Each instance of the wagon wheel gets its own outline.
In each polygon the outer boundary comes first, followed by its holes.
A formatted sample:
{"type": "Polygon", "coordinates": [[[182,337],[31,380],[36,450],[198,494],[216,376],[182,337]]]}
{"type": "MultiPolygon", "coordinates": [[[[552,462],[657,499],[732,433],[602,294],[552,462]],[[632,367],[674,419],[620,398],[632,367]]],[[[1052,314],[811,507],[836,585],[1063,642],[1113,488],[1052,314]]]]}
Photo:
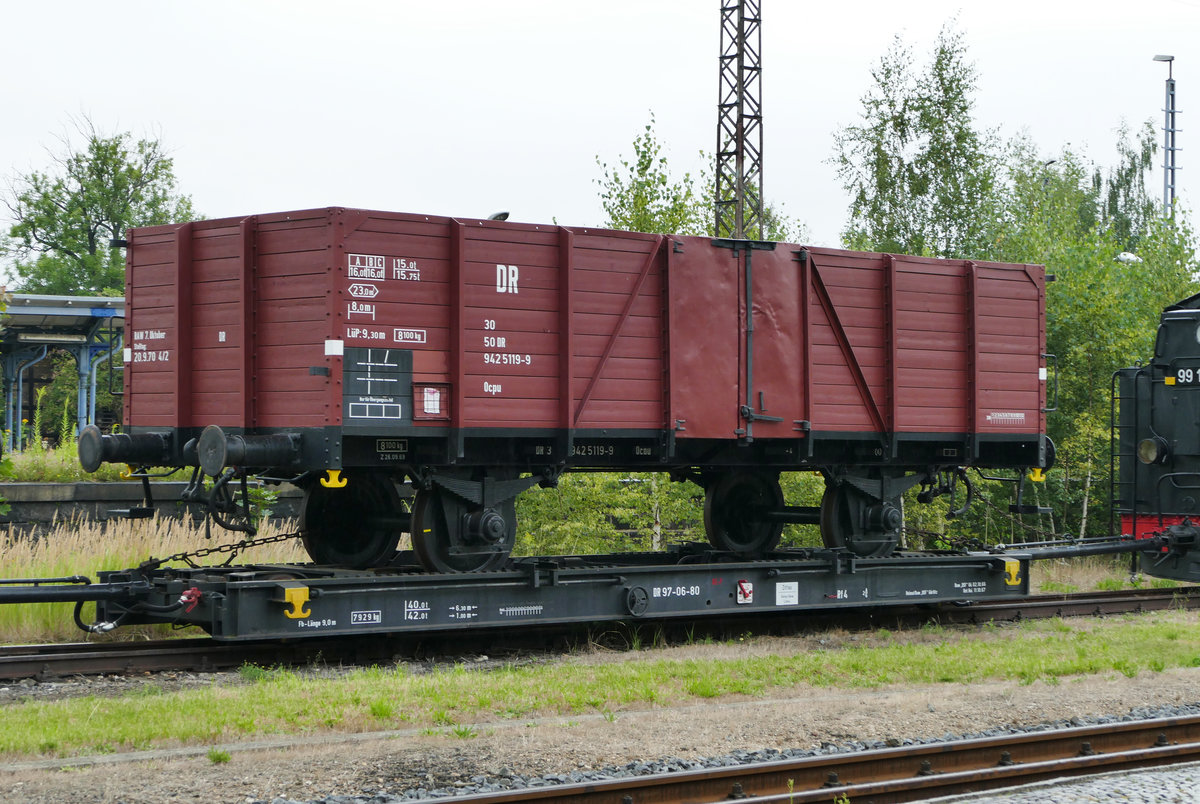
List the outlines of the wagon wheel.
{"type": "Polygon", "coordinates": [[[873,498],[847,482],[828,481],[821,505],[821,536],[828,548],[843,548],[861,557],[883,557],[891,554],[899,542],[903,519],[899,497],[881,501],[873,498]]]}
{"type": "Polygon", "coordinates": [[[301,538],[310,557],[317,564],[347,565],[358,570],[385,565],[394,555],[401,534],[409,528],[410,515],[393,482],[385,476],[373,473],[347,474],[347,485],[342,488],[330,488],[314,483],[306,487],[300,523],[301,538]]]}
{"type": "Polygon", "coordinates": [[[707,486],[704,513],[704,522],[709,542],[716,548],[745,556],[761,555],[773,549],[781,538],[783,524],[767,521],[761,516],[765,512],[783,507],[784,499],[777,476],[766,472],[739,469],[722,474],[715,482],[707,486]]]}
{"type": "Polygon", "coordinates": [[[411,532],[414,554],[427,570],[446,573],[483,571],[496,568],[506,561],[512,550],[516,531],[515,498],[491,507],[471,506],[449,492],[435,486],[427,490],[418,490],[414,501],[411,532]]]}

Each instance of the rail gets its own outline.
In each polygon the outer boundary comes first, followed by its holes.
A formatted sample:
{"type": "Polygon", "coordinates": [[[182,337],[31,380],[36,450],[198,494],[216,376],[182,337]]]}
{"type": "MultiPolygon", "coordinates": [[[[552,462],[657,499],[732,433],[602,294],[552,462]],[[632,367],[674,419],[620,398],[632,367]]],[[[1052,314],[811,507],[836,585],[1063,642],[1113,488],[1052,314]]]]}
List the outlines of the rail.
{"type": "Polygon", "coordinates": [[[498,804],[515,801],[598,804],[742,801],[800,804],[838,800],[869,801],[879,804],[924,800],[940,796],[984,791],[1058,778],[1183,763],[1200,759],[1200,717],[1149,720],[867,751],[634,778],[461,796],[453,799],[464,804],[498,804]]]}

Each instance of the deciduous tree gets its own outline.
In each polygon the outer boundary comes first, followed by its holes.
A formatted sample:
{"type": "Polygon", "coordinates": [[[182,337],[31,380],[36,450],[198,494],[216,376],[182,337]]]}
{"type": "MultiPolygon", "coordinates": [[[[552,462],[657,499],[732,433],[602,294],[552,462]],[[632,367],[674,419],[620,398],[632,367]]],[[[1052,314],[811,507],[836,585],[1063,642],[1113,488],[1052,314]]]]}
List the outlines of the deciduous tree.
{"type": "Polygon", "coordinates": [[[836,134],[834,163],[845,188],[852,196],[850,219],[844,238],[849,247],[889,252],[941,256],[979,255],[987,250],[987,237],[992,219],[997,162],[995,133],[977,130],[973,117],[976,74],[961,33],[948,26],[939,33],[931,61],[923,73],[915,73],[911,49],[898,35],[871,74],[875,82],[863,97],[861,121],[836,134]]]}
{"type": "Polygon", "coordinates": [[[689,172],[677,179],[672,176],[663,149],[654,132],[655,119],[652,113],[650,121],[633,142],[633,157],[621,157],[617,166],[610,166],[596,158],[603,175],[597,182],[606,219],[602,225],[609,228],[640,232],[691,235],[709,234],[713,224],[712,199],[708,181],[697,182],[689,172]]]}
{"type": "MultiPolygon", "coordinates": [[[[606,218],[602,225],[609,228],[641,232],[686,235],[713,236],[715,227],[715,157],[700,153],[707,166],[697,179],[689,172],[677,179],[672,173],[654,130],[655,119],[652,113],[650,121],[632,143],[633,157],[621,157],[617,166],[611,166],[597,158],[597,163],[603,174],[596,182],[600,189],[600,197],[606,218]]],[[[764,208],[765,235],[768,240],[795,242],[803,236],[803,227],[768,202],[764,208]]]]}
{"type": "Polygon", "coordinates": [[[110,240],[123,238],[128,227],[161,224],[194,219],[195,215],[190,198],[177,192],[173,161],[158,138],[134,140],[128,132],[105,136],[86,118],[78,123],[76,135],[84,141],[78,145],[65,138],[60,151],[51,153],[51,166],[45,171],[36,170],[14,176],[3,198],[15,223],[11,228],[5,250],[16,259],[13,268],[21,291],[67,295],[91,295],[122,292],[124,285],[123,254],[110,246],[110,240]]]}

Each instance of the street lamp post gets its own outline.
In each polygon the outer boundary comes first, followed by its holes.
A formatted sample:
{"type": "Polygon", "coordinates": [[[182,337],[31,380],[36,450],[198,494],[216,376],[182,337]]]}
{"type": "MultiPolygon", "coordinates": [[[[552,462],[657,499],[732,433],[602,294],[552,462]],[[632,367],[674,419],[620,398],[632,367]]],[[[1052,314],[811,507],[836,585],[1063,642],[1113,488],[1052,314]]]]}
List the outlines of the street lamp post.
{"type": "Polygon", "coordinates": [[[1166,81],[1164,112],[1165,116],[1164,131],[1164,165],[1163,214],[1169,217],[1173,212],[1173,205],[1175,197],[1176,152],[1177,154],[1176,135],[1178,130],[1176,126],[1175,83],[1173,76],[1173,67],[1174,55],[1155,55],[1152,60],[1168,63],[1168,77],[1166,81]]]}

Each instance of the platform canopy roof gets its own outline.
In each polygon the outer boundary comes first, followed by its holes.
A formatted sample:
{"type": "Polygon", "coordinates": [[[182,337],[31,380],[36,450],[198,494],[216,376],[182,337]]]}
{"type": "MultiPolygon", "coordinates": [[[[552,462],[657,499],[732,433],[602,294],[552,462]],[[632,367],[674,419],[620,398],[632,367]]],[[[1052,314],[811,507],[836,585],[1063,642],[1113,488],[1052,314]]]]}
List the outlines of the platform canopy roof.
{"type": "Polygon", "coordinates": [[[64,296],[15,293],[7,296],[7,309],[0,316],[0,348],[7,351],[24,344],[46,344],[55,345],[84,344],[94,339],[98,326],[122,329],[124,325],[125,310],[124,297],[78,296],[64,296]]]}
{"type": "Polygon", "coordinates": [[[75,357],[79,377],[76,432],[95,422],[96,402],[96,363],[105,355],[120,347],[124,334],[125,305],[123,297],[65,296],[16,293],[4,296],[7,308],[0,316],[0,365],[3,369],[3,401],[4,450],[8,451],[25,443],[23,413],[35,404],[27,397],[25,377],[29,370],[55,349],[65,349],[75,357]]]}

